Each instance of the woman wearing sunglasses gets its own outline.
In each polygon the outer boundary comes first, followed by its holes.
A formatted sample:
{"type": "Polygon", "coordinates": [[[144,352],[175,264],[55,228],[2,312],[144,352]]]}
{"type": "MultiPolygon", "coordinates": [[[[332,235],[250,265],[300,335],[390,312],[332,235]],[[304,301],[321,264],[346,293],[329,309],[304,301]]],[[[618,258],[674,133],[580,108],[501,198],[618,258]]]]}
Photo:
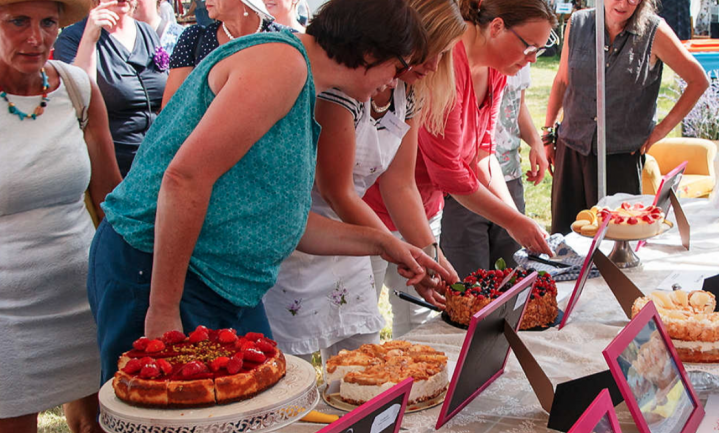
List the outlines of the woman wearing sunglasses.
{"type": "MultiPolygon", "coordinates": [[[[606,0],[604,4],[605,22],[606,150],[607,194],[623,193],[642,194],[641,182],[644,154],[654,143],[663,138],[687,115],[709,84],[700,65],[682,45],[670,27],[656,15],[656,0],[606,0]],[[655,124],[655,116],[664,62],[688,84],[685,91],[662,121],[655,124]]],[[[555,166],[552,193],[552,232],[568,233],[577,213],[596,204],[598,200],[596,150],[596,88],[595,9],[587,9],[574,14],[567,29],[558,72],[550,94],[544,128],[548,132],[543,137],[548,162],[555,166]],[[555,147],[552,137],[555,133],[552,128],[562,107],[564,118],[555,147]]]]}
{"type": "MultiPolygon", "coordinates": [[[[336,89],[319,94],[315,114],[322,127],[318,148],[316,182],[312,192],[312,210],[327,217],[356,225],[371,227],[390,233],[385,224],[362,199],[366,190],[377,181],[389,187],[382,190],[395,222],[408,242],[420,248],[436,243],[436,239],[427,221],[414,180],[418,128],[424,116],[420,107],[422,102],[440,116],[451,103],[454,91],[451,56],[445,56],[466,28],[457,4],[451,0],[409,0],[410,6],[417,11],[427,32],[429,44],[426,60],[416,56],[400,58],[395,77],[403,80],[376,93],[367,101],[357,100],[336,89]],[[428,100],[428,79],[443,97],[428,100]]],[[[318,257],[295,251],[281,266],[277,284],[265,296],[266,307],[274,338],[285,352],[307,356],[320,349],[324,361],[343,349],[355,349],[363,344],[379,343],[379,332],[385,324],[378,310],[376,290],[382,289],[382,279],[375,281],[370,257],[318,257]]],[[[438,305],[443,299],[432,289],[436,282],[426,279],[419,292],[430,302],[438,305]]],[[[450,272],[450,279],[457,279],[456,275],[445,259],[439,263],[450,272]]]]}

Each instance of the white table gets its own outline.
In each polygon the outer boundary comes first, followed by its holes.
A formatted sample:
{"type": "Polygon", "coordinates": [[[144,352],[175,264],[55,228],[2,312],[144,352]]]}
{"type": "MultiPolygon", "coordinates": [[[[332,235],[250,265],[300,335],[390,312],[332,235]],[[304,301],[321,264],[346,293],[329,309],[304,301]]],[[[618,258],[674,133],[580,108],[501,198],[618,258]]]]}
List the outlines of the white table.
{"type": "MultiPolygon", "coordinates": [[[[628,321],[602,277],[589,280],[567,326],[561,332],[554,328],[539,332],[521,332],[520,336],[554,384],[608,369],[601,352],[628,321]]],[[[706,199],[681,201],[692,227],[691,250],[687,252],[682,246],[676,228],[653,240],[638,252],[643,265],[625,272],[643,292],[653,291],[673,270],[693,270],[719,273],[719,210],[710,205],[706,199]]],[[[548,416],[542,409],[515,357],[511,354],[505,373],[439,431],[444,432],[527,433],[553,431],[546,428],[548,416]]],[[[416,343],[424,343],[445,352],[452,362],[457,360],[466,331],[452,327],[437,318],[409,333],[406,339],[416,343]]],[[[402,427],[411,432],[433,432],[440,409],[436,408],[406,415],[402,427]]],[[[637,431],[626,407],[624,402],[616,408],[623,432],[637,431]]],[[[281,431],[295,433],[316,432],[324,425],[297,423],[281,431]]],[[[689,371],[699,369],[719,375],[719,364],[688,364],[684,367],[689,371]]],[[[586,252],[591,241],[571,234],[568,238],[577,251],[586,252]]],[[[566,294],[572,291],[574,281],[560,283],[560,308],[564,308],[567,301],[566,294]]],[[[316,409],[328,413],[341,413],[321,402],[316,409]]],[[[605,241],[600,248],[607,253],[611,250],[612,241],[605,241]]],[[[700,398],[704,401],[707,397],[700,392],[700,398]]]]}

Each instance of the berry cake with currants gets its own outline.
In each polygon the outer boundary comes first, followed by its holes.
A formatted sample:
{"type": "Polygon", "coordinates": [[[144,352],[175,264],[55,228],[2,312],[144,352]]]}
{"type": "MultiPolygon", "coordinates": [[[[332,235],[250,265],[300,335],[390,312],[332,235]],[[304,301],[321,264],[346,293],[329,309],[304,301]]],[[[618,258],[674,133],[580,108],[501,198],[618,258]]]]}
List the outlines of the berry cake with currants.
{"type": "Polygon", "coordinates": [[[262,334],[251,332],[239,337],[233,329],[210,330],[202,325],[187,336],[180,331],[169,331],[160,339],[150,340],[143,337],[133,342],[133,349],[122,354],[118,362],[118,371],[113,378],[113,387],[117,397],[128,404],[145,407],[167,408],[202,407],[228,403],[247,399],[273,386],[285,375],[286,363],[283,353],[276,347],[276,343],[262,334]]]}
{"type": "MultiPolygon", "coordinates": [[[[530,274],[533,270],[518,269],[514,277],[503,287],[498,287],[504,278],[512,272],[511,267],[503,270],[485,270],[481,269],[471,274],[460,283],[453,284],[445,291],[446,301],[446,311],[450,320],[459,324],[468,326],[472,316],[530,274]]],[[[529,303],[524,314],[520,328],[522,330],[549,326],[556,320],[558,313],[556,284],[551,275],[545,272],[540,272],[533,285],[529,303]]]]}

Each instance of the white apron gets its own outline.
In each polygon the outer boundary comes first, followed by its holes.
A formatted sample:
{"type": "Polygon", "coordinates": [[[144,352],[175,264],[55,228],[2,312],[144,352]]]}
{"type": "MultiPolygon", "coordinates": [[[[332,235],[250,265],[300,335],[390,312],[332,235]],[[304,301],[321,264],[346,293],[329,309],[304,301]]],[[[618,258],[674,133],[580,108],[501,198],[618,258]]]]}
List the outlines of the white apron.
{"type": "MultiPolygon", "coordinates": [[[[328,347],[352,335],[375,333],[380,331],[384,325],[384,321],[378,310],[374,277],[369,256],[359,257],[337,256],[316,256],[294,251],[281,265],[276,285],[265,294],[264,303],[274,338],[282,350],[290,354],[309,354],[328,347]]],[[[364,103],[364,115],[356,126],[355,145],[355,165],[353,169],[354,186],[358,196],[362,197],[366,191],[390,165],[409,126],[404,122],[406,115],[405,85],[400,85],[393,91],[395,113],[388,111],[375,128],[371,114],[369,101],[364,103]],[[380,124],[388,127],[378,131],[380,124]]],[[[315,184],[312,193],[312,211],[335,220],[341,220],[322,198],[315,184]]]]}

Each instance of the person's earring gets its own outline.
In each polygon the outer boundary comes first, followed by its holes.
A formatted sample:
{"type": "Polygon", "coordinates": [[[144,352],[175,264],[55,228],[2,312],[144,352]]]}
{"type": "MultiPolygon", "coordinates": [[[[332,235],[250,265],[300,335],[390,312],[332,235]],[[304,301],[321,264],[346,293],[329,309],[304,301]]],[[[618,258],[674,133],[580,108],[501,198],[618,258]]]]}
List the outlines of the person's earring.
{"type": "Polygon", "coordinates": [[[243,15],[244,17],[248,17],[249,15],[249,14],[246,9],[246,6],[243,5],[243,9],[244,9],[243,15]]]}

